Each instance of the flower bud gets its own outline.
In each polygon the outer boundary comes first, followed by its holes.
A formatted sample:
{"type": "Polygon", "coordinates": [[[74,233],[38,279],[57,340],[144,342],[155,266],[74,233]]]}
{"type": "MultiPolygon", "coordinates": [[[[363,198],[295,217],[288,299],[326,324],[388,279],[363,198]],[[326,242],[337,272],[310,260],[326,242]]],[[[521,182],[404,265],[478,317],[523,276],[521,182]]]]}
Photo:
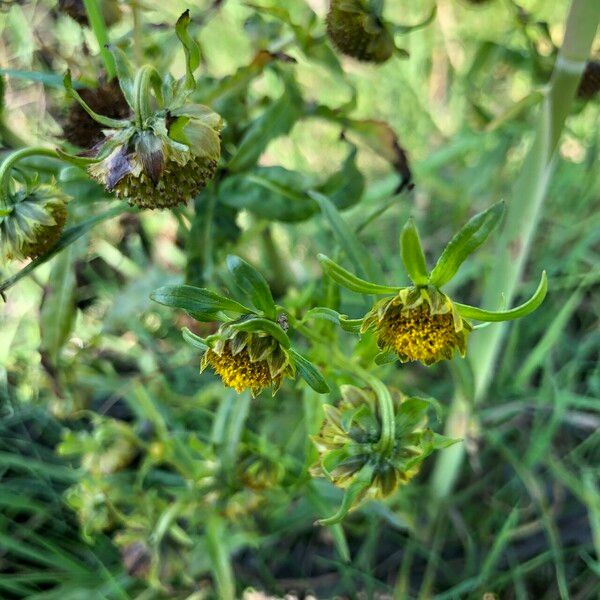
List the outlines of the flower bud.
{"type": "Polygon", "coordinates": [[[16,193],[8,196],[5,207],[0,207],[0,254],[8,259],[17,258],[22,259],[29,258],[34,259],[51,249],[58,242],[67,218],[67,209],[66,204],[69,198],[53,185],[45,184],[37,184],[31,187],[24,188],[16,193]]]}

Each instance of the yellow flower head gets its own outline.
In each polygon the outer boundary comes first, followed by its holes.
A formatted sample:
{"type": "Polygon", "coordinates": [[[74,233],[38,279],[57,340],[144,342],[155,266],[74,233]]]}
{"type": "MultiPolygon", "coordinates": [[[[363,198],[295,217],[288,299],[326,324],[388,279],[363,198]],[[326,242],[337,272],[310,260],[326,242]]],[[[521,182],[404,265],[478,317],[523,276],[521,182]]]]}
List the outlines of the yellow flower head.
{"type": "Polygon", "coordinates": [[[424,288],[411,287],[400,290],[397,296],[379,301],[366,316],[362,328],[364,332],[374,326],[378,335],[378,344],[380,348],[394,351],[402,362],[417,361],[430,365],[444,359],[451,359],[457,349],[461,356],[465,355],[468,335],[472,328],[470,324],[461,317],[451,300],[442,292],[432,287],[424,288]]]}
{"type": "Polygon", "coordinates": [[[266,387],[271,386],[274,394],[279,388],[284,377],[295,377],[295,368],[287,352],[274,337],[265,332],[237,331],[231,328],[231,324],[224,324],[218,332],[219,340],[205,352],[201,362],[201,371],[210,365],[221,378],[224,384],[240,393],[248,388],[254,397],[266,387]]]}

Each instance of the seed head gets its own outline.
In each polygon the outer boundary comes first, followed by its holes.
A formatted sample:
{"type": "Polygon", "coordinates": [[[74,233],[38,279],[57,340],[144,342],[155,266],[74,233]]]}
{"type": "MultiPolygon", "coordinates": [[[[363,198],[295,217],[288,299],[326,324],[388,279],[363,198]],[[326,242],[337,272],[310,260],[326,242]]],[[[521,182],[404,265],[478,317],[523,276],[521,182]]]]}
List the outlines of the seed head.
{"type": "Polygon", "coordinates": [[[198,105],[188,105],[178,110],[176,114],[161,110],[142,127],[133,122],[129,128],[110,132],[95,156],[100,160],[87,168],[90,175],[118,197],[124,199],[141,208],[170,208],[189,201],[214,177],[220,155],[220,130],[223,122],[218,115],[206,107],[198,105]]]}
{"type": "Polygon", "coordinates": [[[327,17],[327,32],[331,41],[342,53],[362,61],[382,63],[388,60],[393,54],[395,47],[393,38],[386,25],[380,18],[366,10],[359,0],[331,0],[330,7],[327,17]]]}

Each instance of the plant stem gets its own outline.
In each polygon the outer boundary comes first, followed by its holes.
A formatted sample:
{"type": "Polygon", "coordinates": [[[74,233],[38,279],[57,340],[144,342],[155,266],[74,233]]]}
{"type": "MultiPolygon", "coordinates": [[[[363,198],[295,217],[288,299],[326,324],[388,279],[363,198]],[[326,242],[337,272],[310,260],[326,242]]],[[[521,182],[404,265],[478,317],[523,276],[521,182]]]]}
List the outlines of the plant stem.
{"type": "Polygon", "coordinates": [[[206,539],[219,598],[223,600],[235,600],[235,582],[231,565],[230,560],[223,542],[226,539],[223,520],[218,515],[214,514],[208,517],[206,524],[206,539]]]}
{"type": "MultiPolygon", "coordinates": [[[[510,304],[517,291],[540,216],[543,203],[555,167],[558,143],[573,102],[581,76],[586,64],[600,18],[600,3],[595,0],[573,0],[568,15],[563,45],[557,57],[552,77],[540,110],[534,141],[517,180],[507,212],[506,222],[495,253],[496,260],[485,287],[483,301],[485,306],[495,305],[504,293],[506,303],[510,304]]],[[[496,325],[487,328],[473,337],[470,352],[475,381],[473,398],[466,399],[461,391],[456,392],[447,423],[446,435],[463,438],[468,430],[473,405],[486,396],[498,358],[506,326],[496,325]]],[[[431,481],[433,495],[443,499],[450,494],[457,479],[464,456],[464,444],[459,444],[444,450],[439,456],[431,481]]]]}
{"type": "Polygon", "coordinates": [[[109,80],[112,80],[116,75],[116,70],[114,60],[107,47],[109,43],[109,39],[104,19],[98,4],[97,0],[83,0],[90,26],[96,38],[109,80]]]}
{"type": "Polygon", "coordinates": [[[31,147],[16,151],[9,155],[0,166],[0,203],[5,203],[9,192],[10,180],[10,173],[15,163],[24,158],[32,156],[45,156],[58,159],[59,157],[56,151],[52,149],[40,147],[31,147]]]}

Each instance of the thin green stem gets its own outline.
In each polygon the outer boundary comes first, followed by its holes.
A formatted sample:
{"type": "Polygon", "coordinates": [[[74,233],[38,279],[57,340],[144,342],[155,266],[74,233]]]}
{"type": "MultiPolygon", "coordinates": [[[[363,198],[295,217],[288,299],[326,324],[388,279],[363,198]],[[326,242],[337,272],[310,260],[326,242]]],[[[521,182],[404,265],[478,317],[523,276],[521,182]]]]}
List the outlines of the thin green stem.
{"type": "MultiPolygon", "coordinates": [[[[514,188],[512,201],[508,205],[506,221],[495,255],[495,264],[485,285],[483,305],[494,305],[504,293],[505,303],[510,304],[517,291],[541,213],[544,199],[553,173],[559,140],[576,95],[577,87],[586,64],[600,18],[600,3],[592,0],[573,0],[568,15],[563,45],[558,54],[550,84],[540,111],[535,138],[514,188]]],[[[506,327],[500,325],[487,328],[475,336],[471,345],[470,354],[475,380],[474,396],[467,402],[461,393],[457,393],[450,411],[446,431],[450,437],[464,437],[471,419],[471,407],[486,396],[500,352],[506,327]]],[[[457,479],[464,456],[464,444],[449,448],[440,454],[432,479],[432,492],[440,498],[444,498],[450,493],[457,479]]]]}
{"type": "Polygon", "coordinates": [[[7,199],[10,189],[10,176],[12,168],[21,159],[33,156],[45,156],[59,159],[57,152],[53,149],[38,147],[31,147],[19,150],[9,155],[0,166],[0,202],[7,205],[7,199]]]}
{"type": "Polygon", "coordinates": [[[97,0],[83,0],[84,5],[86,10],[90,26],[96,38],[109,80],[112,80],[116,75],[116,69],[113,57],[107,48],[109,41],[108,33],[104,19],[97,0]]]}
{"type": "Polygon", "coordinates": [[[212,568],[217,587],[218,597],[224,600],[235,600],[235,581],[229,557],[224,544],[226,538],[223,521],[218,515],[214,514],[208,517],[206,524],[206,539],[208,550],[212,565],[212,568]]]}
{"type": "Polygon", "coordinates": [[[139,69],[143,62],[143,47],[142,16],[142,12],[140,7],[139,0],[132,0],[131,4],[133,19],[133,34],[134,54],[136,65],[139,69]]]}

